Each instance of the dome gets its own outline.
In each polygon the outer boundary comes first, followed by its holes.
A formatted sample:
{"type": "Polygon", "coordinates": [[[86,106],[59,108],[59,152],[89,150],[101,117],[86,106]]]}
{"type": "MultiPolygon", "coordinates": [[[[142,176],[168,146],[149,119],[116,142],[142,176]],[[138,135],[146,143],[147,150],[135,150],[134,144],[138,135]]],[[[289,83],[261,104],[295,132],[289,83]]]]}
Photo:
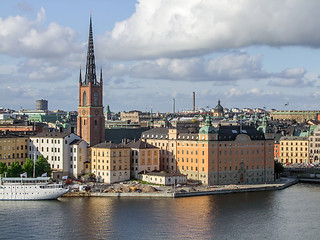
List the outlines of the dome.
{"type": "Polygon", "coordinates": [[[215,107],[214,112],[217,113],[223,113],[224,111],[224,110],[220,103],[220,100],[218,100],[218,105],[215,107]]]}

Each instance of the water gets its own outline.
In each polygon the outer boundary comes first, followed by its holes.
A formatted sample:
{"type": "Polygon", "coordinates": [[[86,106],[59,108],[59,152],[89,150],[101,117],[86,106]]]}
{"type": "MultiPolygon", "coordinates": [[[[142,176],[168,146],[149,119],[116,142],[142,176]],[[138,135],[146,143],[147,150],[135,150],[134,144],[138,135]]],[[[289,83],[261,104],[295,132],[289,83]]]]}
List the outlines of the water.
{"type": "Polygon", "coordinates": [[[146,199],[124,198],[63,198],[58,201],[0,202],[0,239],[195,239],[319,239],[320,231],[320,185],[298,184],[282,191],[243,193],[174,199],[146,199]]]}

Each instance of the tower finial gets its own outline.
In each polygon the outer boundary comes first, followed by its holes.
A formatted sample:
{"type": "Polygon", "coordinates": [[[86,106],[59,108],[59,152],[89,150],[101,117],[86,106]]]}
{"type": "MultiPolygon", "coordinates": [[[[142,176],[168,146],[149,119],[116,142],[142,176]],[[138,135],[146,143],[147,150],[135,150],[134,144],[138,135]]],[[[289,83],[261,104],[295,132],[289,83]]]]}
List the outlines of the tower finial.
{"type": "Polygon", "coordinates": [[[100,73],[100,83],[104,82],[103,81],[102,72],[102,68],[101,66],[100,73]]]}
{"type": "Polygon", "coordinates": [[[82,79],[81,70],[81,64],[80,66],[80,72],[79,79],[79,83],[82,83],[82,79]]]}
{"type": "Polygon", "coordinates": [[[86,69],[85,82],[86,86],[90,81],[93,85],[97,84],[96,77],[96,68],[95,64],[94,47],[93,40],[92,21],[92,17],[90,13],[90,23],[89,32],[88,47],[87,58],[86,69]]]}

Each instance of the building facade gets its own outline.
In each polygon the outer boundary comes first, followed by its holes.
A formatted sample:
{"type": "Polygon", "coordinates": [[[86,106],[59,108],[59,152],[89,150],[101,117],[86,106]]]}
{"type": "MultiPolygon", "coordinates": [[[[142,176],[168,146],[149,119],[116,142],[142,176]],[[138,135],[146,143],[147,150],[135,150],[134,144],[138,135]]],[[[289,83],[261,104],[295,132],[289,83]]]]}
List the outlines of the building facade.
{"type": "Polygon", "coordinates": [[[130,152],[130,167],[131,165],[130,173],[131,177],[135,178],[137,179],[139,173],[144,172],[159,171],[159,148],[152,145],[142,140],[137,140],[139,141],[132,141],[125,145],[131,149],[130,152]]]}
{"type": "MultiPolygon", "coordinates": [[[[29,142],[29,158],[33,159],[37,159],[41,155],[46,158],[51,167],[52,171],[54,174],[54,179],[60,179],[64,176],[67,176],[77,178],[82,172],[74,172],[73,167],[74,165],[78,166],[80,164],[79,161],[80,159],[78,157],[76,163],[70,160],[73,155],[73,145],[70,144],[77,140],[81,140],[81,138],[75,134],[72,133],[70,134],[58,132],[44,132],[37,135],[30,137],[29,142]]],[[[81,162],[84,160],[81,158],[81,162]]],[[[81,168],[76,169],[82,169],[81,168]]]]}
{"type": "Polygon", "coordinates": [[[312,134],[309,138],[309,152],[310,162],[313,163],[319,163],[320,161],[320,126],[316,126],[312,134]]]}
{"type": "MultiPolygon", "coordinates": [[[[163,135],[166,139],[165,145],[175,147],[175,149],[170,151],[177,167],[177,172],[187,175],[188,179],[200,182],[205,185],[224,184],[251,183],[260,183],[268,181],[273,181],[274,177],[274,148],[273,150],[274,140],[265,139],[264,133],[257,131],[254,127],[242,126],[219,126],[219,128],[214,128],[211,124],[211,119],[207,117],[205,124],[197,133],[184,131],[180,132],[175,129],[168,129],[168,136],[163,135]]],[[[155,132],[149,131],[144,132],[142,137],[146,138],[147,142],[156,146],[161,147],[163,140],[159,140],[160,135],[155,132]]],[[[162,162],[160,161],[160,170],[167,170],[162,168],[162,162]]],[[[160,151],[160,157],[161,159],[161,149],[160,151]]]]}
{"type": "Polygon", "coordinates": [[[91,167],[92,171],[96,176],[97,180],[109,184],[129,180],[130,178],[130,148],[125,146],[122,144],[117,144],[109,142],[104,142],[91,147],[91,167]]]}
{"type": "Polygon", "coordinates": [[[296,164],[309,163],[309,142],[307,137],[287,136],[285,136],[280,138],[280,153],[279,155],[280,163],[285,164],[296,164]]]}
{"type": "Polygon", "coordinates": [[[102,69],[100,75],[100,81],[97,80],[96,73],[94,50],[92,27],[92,20],[90,17],[90,23],[89,36],[87,58],[85,79],[82,81],[81,71],[80,69],[79,86],[79,102],[77,124],[77,134],[91,146],[92,146],[105,141],[105,120],[103,108],[103,88],[102,69]]]}
{"type": "Polygon", "coordinates": [[[25,134],[22,132],[14,132],[7,131],[3,132],[0,132],[0,162],[6,163],[7,167],[9,167],[13,162],[18,161],[20,165],[23,165],[28,157],[28,149],[29,135],[25,134]]]}

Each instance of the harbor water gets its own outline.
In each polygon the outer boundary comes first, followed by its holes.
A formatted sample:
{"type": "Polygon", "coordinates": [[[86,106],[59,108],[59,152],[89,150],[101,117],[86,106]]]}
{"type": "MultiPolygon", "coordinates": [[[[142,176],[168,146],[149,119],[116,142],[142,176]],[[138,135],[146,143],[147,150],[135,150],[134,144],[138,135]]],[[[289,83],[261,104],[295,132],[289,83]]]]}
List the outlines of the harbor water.
{"type": "Polygon", "coordinates": [[[194,197],[171,199],[173,198],[92,198],[62,198],[50,201],[0,201],[0,239],[318,239],[320,234],[320,184],[297,184],[289,188],[279,191],[275,191],[240,193],[194,197]]]}

